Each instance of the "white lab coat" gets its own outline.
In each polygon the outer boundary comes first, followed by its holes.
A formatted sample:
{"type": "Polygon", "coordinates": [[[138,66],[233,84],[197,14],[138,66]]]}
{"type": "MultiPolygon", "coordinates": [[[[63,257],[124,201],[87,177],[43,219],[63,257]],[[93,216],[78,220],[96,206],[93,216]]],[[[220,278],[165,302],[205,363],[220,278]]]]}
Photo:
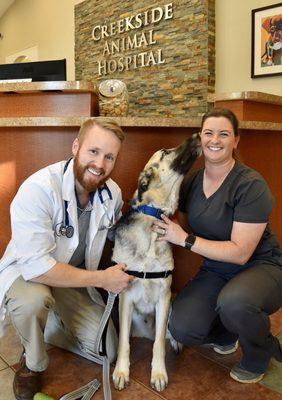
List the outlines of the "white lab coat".
{"type": "MultiPolygon", "coordinates": [[[[72,256],[78,244],[78,233],[77,204],[74,189],[73,160],[71,160],[64,174],[65,161],[51,165],[37,172],[31,176],[21,185],[11,205],[11,216],[12,238],[0,262],[0,325],[5,317],[5,311],[4,300],[6,292],[18,276],[22,275],[26,281],[39,276],[51,269],[58,262],[68,263],[72,256]],[[57,235],[58,229],[64,219],[64,200],[68,201],[69,224],[74,227],[74,235],[70,238],[57,235]]],[[[106,190],[102,191],[103,203],[96,190],[93,201],[93,209],[90,220],[88,234],[86,240],[85,267],[90,270],[96,270],[99,263],[110,226],[120,217],[122,204],[121,191],[118,185],[109,178],[106,183],[111,193],[112,200],[106,190]]],[[[100,294],[95,288],[88,288],[89,293],[93,300],[99,304],[103,304],[100,294]]]]}

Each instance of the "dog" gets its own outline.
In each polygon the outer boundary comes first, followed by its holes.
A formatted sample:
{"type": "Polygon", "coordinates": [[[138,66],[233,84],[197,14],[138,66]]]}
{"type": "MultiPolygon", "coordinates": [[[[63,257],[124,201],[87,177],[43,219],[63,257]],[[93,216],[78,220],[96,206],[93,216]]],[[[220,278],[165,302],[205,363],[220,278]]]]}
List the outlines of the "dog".
{"type": "MultiPolygon", "coordinates": [[[[162,213],[168,216],[172,216],[176,210],[178,204],[179,190],[184,177],[201,152],[198,134],[194,134],[177,148],[159,150],[151,158],[140,175],[138,181],[138,186],[130,203],[131,209],[118,221],[115,232],[115,242],[112,258],[115,263],[122,262],[127,265],[127,273],[137,276],[130,286],[119,295],[119,319],[120,329],[117,362],[113,374],[113,381],[116,389],[121,390],[129,384],[130,354],[130,347],[129,340],[132,322],[135,325],[155,314],[155,339],[153,347],[151,378],[151,386],[158,391],[164,390],[167,385],[168,380],[165,363],[165,344],[168,316],[170,307],[172,274],[174,266],[172,250],[170,244],[166,241],[157,241],[157,234],[151,228],[154,219],[159,218],[162,213]]],[[[150,338],[150,334],[137,332],[137,336],[146,336],[150,338]]],[[[176,343],[171,337],[171,343],[176,350],[176,343]]],[[[142,323],[147,330],[146,324],[142,323]]]]}

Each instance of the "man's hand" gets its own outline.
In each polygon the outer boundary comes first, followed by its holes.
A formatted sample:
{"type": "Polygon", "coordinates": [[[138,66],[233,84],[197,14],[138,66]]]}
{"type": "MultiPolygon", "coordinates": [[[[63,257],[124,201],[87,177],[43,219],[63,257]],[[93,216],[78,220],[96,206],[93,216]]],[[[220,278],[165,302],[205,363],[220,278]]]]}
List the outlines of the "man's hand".
{"type": "Polygon", "coordinates": [[[102,275],[100,276],[101,282],[101,287],[106,290],[113,293],[119,293],[128,287],[128,286],[134,279],[134,277],[129,275],[125,272],[126,268],[126,264],[120,263],[116,265],[99,272],[102,275]]]}
{"type": "Polygon", "coordinates": [[[126,268],[125,264],[121,263],[103,270],[98,270],[92,271],[74,267],[68,264],[61,263],[57,263],[50,270],[38,277],[32,279],[32,281],[55,287],[98,287],[114,293],[119,293],[123,290],[133,281],[134,277],[129,275],[125,272],[126,268]]]}

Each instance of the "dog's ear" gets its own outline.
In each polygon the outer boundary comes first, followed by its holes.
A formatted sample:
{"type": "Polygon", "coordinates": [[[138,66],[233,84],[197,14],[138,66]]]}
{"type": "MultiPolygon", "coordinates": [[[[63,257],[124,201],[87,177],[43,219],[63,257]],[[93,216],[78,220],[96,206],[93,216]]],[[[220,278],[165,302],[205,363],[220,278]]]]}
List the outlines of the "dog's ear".
{"type": "Polygon", "coordinates": [[[138,201],[141,202],[143,193],[147,191],[151,181],[154,179],[154,171],[152,167],[142,171],[139,177],[138,182],[138,189],[137,187],[138,193],[138,201]]]}

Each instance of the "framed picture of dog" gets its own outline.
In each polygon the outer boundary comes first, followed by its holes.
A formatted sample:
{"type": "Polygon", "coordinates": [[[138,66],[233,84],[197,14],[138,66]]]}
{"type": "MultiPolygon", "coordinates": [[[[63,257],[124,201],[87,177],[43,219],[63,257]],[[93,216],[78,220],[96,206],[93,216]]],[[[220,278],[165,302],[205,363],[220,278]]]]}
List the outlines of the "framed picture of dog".
{"type": "Polygon", "coordinates": [[[282,2],[272,5],[252,10],[252,48],[251,71],[251,77],[253,78],[278,75],[282,75],[282,2]]]}

